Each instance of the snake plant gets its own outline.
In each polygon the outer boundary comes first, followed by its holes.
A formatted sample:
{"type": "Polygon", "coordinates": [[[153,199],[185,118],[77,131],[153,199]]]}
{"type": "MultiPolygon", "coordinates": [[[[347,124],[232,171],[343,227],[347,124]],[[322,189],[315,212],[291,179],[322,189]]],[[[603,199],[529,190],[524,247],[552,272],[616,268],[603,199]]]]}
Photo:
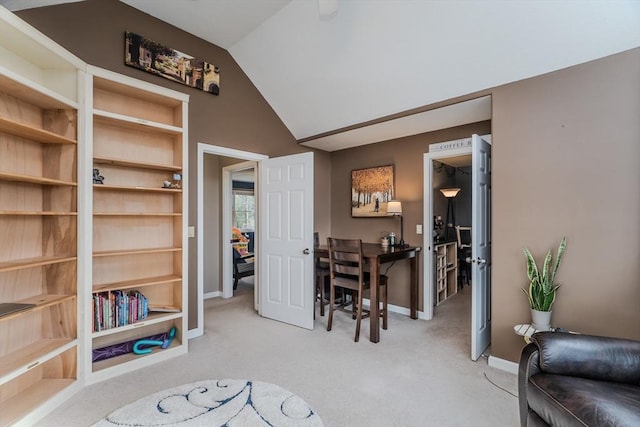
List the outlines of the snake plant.
{"type": "Polygon", "coordinates": [[[552,269],[550,268],[552,263],[552,253],[550,249],[546,255],[543,264],[542,271],[539,270],[533,257],[529,250],[525,247],[524,252],[527,263],[527,275],[530,281],[528,290],[523,288],[522,291],[528,296],[530,307],[535,310],[542,311],[551,311],[556,296],[556,292],[560,286],[555,281],[556,274],[566,247],[566,237],[564,237],[559,245],[555,262],[552,269]]]}

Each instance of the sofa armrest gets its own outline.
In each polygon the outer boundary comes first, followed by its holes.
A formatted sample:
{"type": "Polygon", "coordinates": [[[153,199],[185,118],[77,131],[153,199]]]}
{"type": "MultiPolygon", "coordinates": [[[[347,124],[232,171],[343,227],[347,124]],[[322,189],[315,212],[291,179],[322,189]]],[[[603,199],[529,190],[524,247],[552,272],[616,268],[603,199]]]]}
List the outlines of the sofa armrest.
{"type": "Polygon", "coordinates": [[[538,332],[531,337],[531,343],[536,346],[539,352],[539,369],[546,373],[557,374],[606,381],[636,385],[640,386],[640,342],[618,338],[566,333],[538,332]]]}
{"type": "Polygon", "coordinates": [[[529,410],[527,392],[527,383],[529,377],[539,372],[539,351],[537,345],[530,343],[522,351],[519,364],[518,383],[518,390],[519,410],[521,425],[523,427],[527,427],[527,418],[529,410]]]}

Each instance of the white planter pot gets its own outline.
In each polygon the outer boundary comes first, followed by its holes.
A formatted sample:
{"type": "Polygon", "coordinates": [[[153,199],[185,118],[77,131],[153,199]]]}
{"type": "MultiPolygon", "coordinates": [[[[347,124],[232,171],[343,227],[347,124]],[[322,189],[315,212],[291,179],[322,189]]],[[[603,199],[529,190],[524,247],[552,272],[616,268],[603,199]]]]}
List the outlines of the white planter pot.
{"type": "Polygon", "coordinates": [[[551,321],[552,311],[540,311],[531,309],[532,322],[532,326],[537,330],[551,330],[551,321]]]}

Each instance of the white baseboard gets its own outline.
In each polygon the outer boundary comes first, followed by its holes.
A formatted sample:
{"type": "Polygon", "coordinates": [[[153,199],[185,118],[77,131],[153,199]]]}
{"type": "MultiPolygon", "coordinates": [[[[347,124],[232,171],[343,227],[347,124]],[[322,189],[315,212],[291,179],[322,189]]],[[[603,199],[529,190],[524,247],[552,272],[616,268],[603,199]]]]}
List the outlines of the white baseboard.
{"type": "MultiPolygon", "coordinates": [[[[198,327],[193,329],[188,330],[187,338],[190,339],[196,338],[201,336],[204,335],[204,329],[202,324],[198,327]]],[[[213,291],[215,292],[210,292],[203,294],[203,300],[220,297],[222,296],[222,292],[220,291],[213,291]]]]}
{"type": "Polygon", "coordinates": [[[498,369],[517,375],[519,366],[517,363],[506,360],[493,356],[489,356],[488,361],[488,366],[498,369]]]}
{"type": "Polygon", "coordinates": [[[187,338],[190,340],[204,335],[204,331],[202,327],[197,328],[188,330],[187,338]]]}
{"type": "MultiPolygon", "coordinates": [[[[403,315],[410,316],[410,309],[405,307],[393,305],[394,304],[388,304],[388,308],[389,312],[391,312],[403,315]]],[[[369,308],[368,307],[370,306],[370,302],[368,298],[363,298],[363,307],[369,308]]],[[[422,312],[418,311],[418,319],[426,319],[424,312],[422,312]]]]}

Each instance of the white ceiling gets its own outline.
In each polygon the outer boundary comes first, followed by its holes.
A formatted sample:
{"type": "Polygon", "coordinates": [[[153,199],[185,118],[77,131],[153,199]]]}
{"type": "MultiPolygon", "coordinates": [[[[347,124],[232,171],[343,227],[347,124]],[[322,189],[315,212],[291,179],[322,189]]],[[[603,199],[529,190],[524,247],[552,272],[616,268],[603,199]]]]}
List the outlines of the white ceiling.
{"type": "MultiPolygon", "coordinates": [[[[299,140],[404,112],[588,61],[640,46],[640,0],[559,0],[555,1],[505,0],[216,0],[120,0],[130,5],[228,50],[291,132],[299,140]],[[319,7],[337,2],[337,12],[328,16],[319,13],[319,7]]],[[[474,108],[461,106],[460,110],[449,107],[450,114],[427,114],[402,122],[386,121],[385,135],[424,131],[418,124],[427,129],[447,127],[438,120],[444,116],[450,125],[453,116],[461,124],[475,119],[464,114],[474,108]],[[410,131],[407,123],[414,123],[410,131]]],[[[360,132],[343,132],[327,140],[309,141],[304,144],[332,150],[375,141],[381,128],[360,132]]],[[[64,0],[0,0],[10,10],[68,2],[64,0]]],[[[221,96],[224,96],[224,70],[221,70],[221,96]]],[[[490,108],[482,114],[490,118],[490,108]]]]}

